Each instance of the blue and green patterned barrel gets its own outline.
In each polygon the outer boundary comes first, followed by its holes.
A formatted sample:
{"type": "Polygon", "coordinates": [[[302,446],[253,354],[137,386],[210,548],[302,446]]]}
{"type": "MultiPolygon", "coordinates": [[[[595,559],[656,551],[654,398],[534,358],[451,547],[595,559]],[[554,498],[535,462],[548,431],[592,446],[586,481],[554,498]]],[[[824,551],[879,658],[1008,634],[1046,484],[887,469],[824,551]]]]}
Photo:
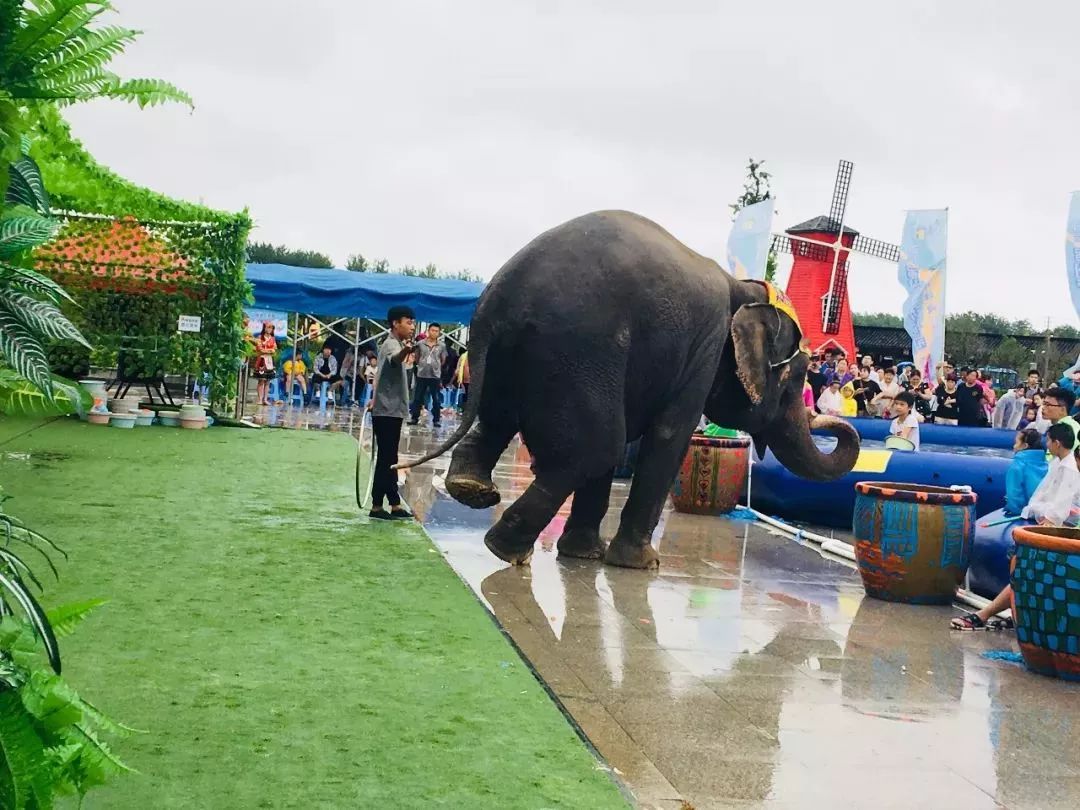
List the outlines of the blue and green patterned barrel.
{"type": "Polygon", "coordinates": [[[1018,645],[1027,667],[1037,673],[1080,682],[1080,529],[1036,526],[1022,526],[1013,530],[1016,551],[1012,564],[1011,583],[1018,645]]]}
{"type": "Polygon", "coordinates": [[[922,604],[949,604],[963,580],[970,562],[975,528],[977,494],[929,486],[896,483],[862,482],[855,485],[857,494],[853,520],[856,557],[866,593],[870,596],[888,601],[922,604]]]}

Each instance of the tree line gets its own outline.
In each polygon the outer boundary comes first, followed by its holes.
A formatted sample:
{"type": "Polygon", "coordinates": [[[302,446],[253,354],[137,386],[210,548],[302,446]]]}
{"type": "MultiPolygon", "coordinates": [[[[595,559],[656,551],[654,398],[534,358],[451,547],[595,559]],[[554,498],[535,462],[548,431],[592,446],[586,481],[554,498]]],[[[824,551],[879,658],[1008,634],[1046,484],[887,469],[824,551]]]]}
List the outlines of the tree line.
{"type": "MultiPolygon", "coordinates": [[[[1049,336],[1053,338],[1080,339],[1080,330],[1068,325],[1059,325],[1046,329],[1037,328],[1027,319],[1010,320],[995,314],[983,314],[970,311],[946,316],[946,335],[950,331],[1007,336],[1049,336]]],[[[904,328],[903,318],[897,314],[877,312],[879,313],[853,313],[853,322],[855,326],[904,328]]]]}
{"type": "MultiPolygon", "coordinates": [[[[483,282],[482,277],[467,268],[455,271],[440,270],[433,262],[421,267],[408,265],[392,268],[389,261],[384,258],[370,260],[359,253],[349,255],[344,268],[349,271],[382,274],[397,274],[425,278],[454,279],[475,282],[483,282]]],[[[332,269],[334,264],[328,255],[317,251],[292,249],[286,246],[262,242],[249,242],[246,248],[247,262],[261,264],[279,264],[298,267],[332,269]]]]}

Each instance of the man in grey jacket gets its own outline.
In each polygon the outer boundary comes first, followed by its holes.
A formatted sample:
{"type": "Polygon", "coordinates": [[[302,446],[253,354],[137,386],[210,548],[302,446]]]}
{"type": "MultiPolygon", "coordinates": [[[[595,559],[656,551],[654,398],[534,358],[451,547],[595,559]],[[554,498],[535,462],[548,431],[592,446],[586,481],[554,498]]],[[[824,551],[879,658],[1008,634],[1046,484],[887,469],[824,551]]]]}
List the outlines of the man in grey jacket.
{"type": "Polygon", "coordinates": [[[445,344],[441,340],[441,326],[437,323],[432,323],[428,328],[425,339],[417,344],[418,356],[416,364],[417,374],[414,396],[411,405],[411,418],[410,425],[418,424],[421,409],[429,398],[433,427],[440,428],[441,416],[441,384],[442,368],[447,352],[445,344]]]}

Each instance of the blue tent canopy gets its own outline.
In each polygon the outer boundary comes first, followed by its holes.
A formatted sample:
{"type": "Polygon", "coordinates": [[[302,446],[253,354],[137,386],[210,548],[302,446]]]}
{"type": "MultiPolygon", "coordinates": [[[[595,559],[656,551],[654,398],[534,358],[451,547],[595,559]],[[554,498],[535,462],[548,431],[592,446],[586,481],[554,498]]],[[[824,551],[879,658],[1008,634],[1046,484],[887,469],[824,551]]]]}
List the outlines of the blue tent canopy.
{"type": "Polygon", "coordinates": [[[301,268],[277,264],[247,264],[246,279],[254,286],[255,306],[278,311],[310,313],[327,316],[385,320],[388,309],[396,305],[410,306],[421,321],[469,324],[484,284],[455,280],[419,278],[394,274],[379,274],[331,269],[301,268]]]}

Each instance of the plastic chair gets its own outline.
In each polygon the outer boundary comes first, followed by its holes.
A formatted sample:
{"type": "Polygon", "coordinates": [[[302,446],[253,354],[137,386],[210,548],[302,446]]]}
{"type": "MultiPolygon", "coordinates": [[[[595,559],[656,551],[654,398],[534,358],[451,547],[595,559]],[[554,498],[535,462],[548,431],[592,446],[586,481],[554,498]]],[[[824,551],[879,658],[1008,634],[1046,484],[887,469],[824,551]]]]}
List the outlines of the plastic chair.
{"type": "Polygon", "coordinates": [[[330,383],[324,380],[320,385],[320,391],[319,395],[320,405],[320,411],[326,411],[328,398],[331,405],[336,407],[336,402],[332,394],[329,394],[329,389],[330,383]]]}
{"type": "Polygon", "coordinates": [[[270,380],[269,393],[268,395],[271,402],[276,402],[284,399],[283,398],[281,381],[279,377],[275,377],[270,380]]]}
{"type": "Polygon", "coordinates": [[[304,394],[300,384],[298,378],[294,377],[292,381],[292,390],[290,394],[290,404],[303,408],[304,404],[304,394]]]}

